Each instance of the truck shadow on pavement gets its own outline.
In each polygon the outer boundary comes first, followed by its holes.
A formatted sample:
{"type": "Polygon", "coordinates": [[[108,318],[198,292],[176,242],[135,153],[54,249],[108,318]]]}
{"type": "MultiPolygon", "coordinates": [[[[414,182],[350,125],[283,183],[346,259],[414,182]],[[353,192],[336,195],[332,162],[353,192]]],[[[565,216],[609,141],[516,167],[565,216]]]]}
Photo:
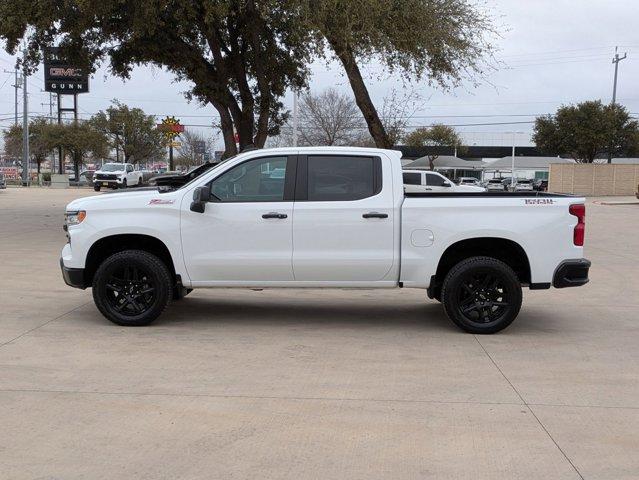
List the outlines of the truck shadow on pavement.
{"type": "Polygon", "coordinates": [[[370,305],[359,299],[351,299],[328,303],[322,300],[306,301],[294,300],[281,297],[276,300],[254,301],[247,302],[238,299],[200,298],[190,296],[185,299],[171,304],[164,313],[154,324],[165,326],[190,324],[194,326],[214,323],[219,324],[230,324],[286,326],[315,324],[349,326],[369,326],[414,327],[445,331],[459,331],[446,316],[441,305],[437,302],[425,300],[421,303],[408,303],[404,305],[386,305],[378,301],[370,305]]]}

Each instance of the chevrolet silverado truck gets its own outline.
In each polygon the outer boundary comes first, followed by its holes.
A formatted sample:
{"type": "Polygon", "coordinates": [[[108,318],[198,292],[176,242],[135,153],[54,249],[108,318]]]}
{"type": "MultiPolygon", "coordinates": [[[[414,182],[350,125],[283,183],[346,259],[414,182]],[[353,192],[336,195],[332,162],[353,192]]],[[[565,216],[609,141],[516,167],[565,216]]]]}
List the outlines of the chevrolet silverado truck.
{"type": "Polygon", "coordinates": [[[94,173],[93,180],[94,191],[99,191],[103,187],[108,187],[113,189],[122,188],[127,188],[127,186],[140,186],[143,182],[143,175],[141,171],[136,171],[131,163],[104,163],[101,168],[94,173]]]}
{"type": "Polygon", "coordinates": [[[380,149],[335,147],[312,147],[257,150],[242,153],[216,166],[180,188],[163,193],[147,190],[77,199],[66,206],[65,225],[68,241],[62,250],[60,262],[65,283],[81,289],[91,287],[96,307],[106,318],[119,325],[134,326],[147,325],[157,318],[172,300],[179,300],[195,288],[404,288],[424,289],[430,298],[441,301],[448,317],[463,330],[474,333],[494,333],[508,326],[518,314],[522,301],[522,287],[540,289],[572,287],[587,284],[590,262],[583,258],[585,207],[583,198],[546,193],[438,192],[404,192],[400,152],[380,149]]]}

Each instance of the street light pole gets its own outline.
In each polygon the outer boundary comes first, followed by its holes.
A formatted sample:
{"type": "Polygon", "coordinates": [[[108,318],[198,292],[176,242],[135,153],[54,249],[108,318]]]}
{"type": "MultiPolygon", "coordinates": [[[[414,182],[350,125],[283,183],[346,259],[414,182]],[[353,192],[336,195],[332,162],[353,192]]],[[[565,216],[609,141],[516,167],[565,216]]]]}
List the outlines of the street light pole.
{"type": "Polygon", "coordinates": [[[27,55],[27,50],[25,45],[23,52],[23,86],[22,84],[23,92],[23,155],[22,162],[23,166],[22,175],[22,180],[23,186],[29,186],[30,182],[30,177],[29,172],[30,168],[29,161],[29,136],[28,113],[27,77],[27,69],[26,65],[27,55]]]}

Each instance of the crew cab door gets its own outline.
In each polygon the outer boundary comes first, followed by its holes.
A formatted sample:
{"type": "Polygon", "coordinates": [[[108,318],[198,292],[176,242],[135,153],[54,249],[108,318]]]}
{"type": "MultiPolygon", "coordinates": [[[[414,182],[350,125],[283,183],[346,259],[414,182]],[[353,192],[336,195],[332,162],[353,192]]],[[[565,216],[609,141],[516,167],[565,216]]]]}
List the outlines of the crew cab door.
{"type": "Polygon", "coordinates": [[[293,226],[293,268],[296,281],[317,282],[374,282],[384,279],[394,264],[394,216],[391,165],[378,157],[346,155],[309,155],[298,157],[293,226]]]}
{"type": "Polygon", "coordinates": [[[136,174],[134,171],[134,168],[132,164],[126,164],[125,167],[125,177],[127,180],[127,184],[131,185],[136,183],[137,179],[136,174]]]}
{"type": "Polygon", "coordinates": [[[210,182],[211,201],[206,204],[204,213],[190,212],[190,198],[185,198],[182,203],[181,231],[184,256],[187,270],[192,282],[202,284],[266,284],[279,281],[293,281],[292,258],[293,193],[296,161],[295,156],[266,156],[247,160],[228,169],[210,182]]]}
{"type": "Polygon", "coordinates": [[[451,182],[442,175],[434,172],[424,172],[425,182],[425,190],[435,192],[451,192],[454,187],[451,182]]]}

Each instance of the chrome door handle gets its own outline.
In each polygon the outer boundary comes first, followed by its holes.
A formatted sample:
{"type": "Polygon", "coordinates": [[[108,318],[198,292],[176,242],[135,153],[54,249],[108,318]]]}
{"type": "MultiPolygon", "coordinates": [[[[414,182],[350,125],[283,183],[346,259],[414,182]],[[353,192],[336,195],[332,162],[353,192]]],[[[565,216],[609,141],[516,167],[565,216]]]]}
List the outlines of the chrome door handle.
{"type": "Polygon", "coordinates": [[[268,212],[270,213],[263,214],[262,217],[264,219],[286,219],[288,214],[284,214],[276,212],[268,212]]]}

